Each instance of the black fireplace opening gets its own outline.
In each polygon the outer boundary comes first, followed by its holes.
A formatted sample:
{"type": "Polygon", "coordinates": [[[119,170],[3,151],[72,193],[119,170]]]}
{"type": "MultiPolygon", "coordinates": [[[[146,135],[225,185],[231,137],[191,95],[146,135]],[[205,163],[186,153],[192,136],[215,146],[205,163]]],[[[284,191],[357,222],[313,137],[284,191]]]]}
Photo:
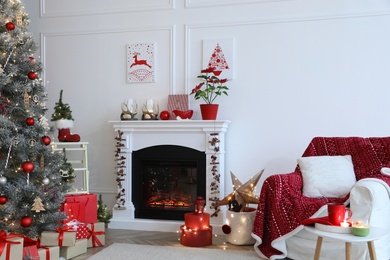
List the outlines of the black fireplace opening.
{"type": "Polygon", "coordinates": [[[159,145],[149,147],[132,152],[132,198],[135,209],[135,218],[148,219],[183,220],[185,213],[194,211],[194,201],[198,195],[205,198],[206,192],[206,153],[187,147],[172,145],[159,145]]]}

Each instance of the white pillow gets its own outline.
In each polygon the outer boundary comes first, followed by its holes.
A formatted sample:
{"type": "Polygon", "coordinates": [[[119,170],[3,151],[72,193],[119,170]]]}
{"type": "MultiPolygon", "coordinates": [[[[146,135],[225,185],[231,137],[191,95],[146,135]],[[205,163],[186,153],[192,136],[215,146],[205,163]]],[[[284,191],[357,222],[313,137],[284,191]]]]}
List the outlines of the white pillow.
{"type": "Polygon", "coordinates": [[[347,155],[343,156],[320,156],[302,157],[297,160],[303,177],[303,195],[310,197],[318,197],[341,198],[346,196],[350,191],[352,187],[356,182],[356,177],[354,171],[351,155],[347,155]]]}

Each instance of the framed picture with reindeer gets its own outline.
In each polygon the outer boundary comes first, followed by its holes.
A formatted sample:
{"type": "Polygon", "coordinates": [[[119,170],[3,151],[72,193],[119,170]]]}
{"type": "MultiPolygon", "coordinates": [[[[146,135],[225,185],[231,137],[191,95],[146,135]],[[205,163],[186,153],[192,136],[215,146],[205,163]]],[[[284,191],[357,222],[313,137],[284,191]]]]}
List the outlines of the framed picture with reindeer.
{"type": "Polygon", "coordinates": [[[145,82],[146,83],[155,82],[155,42],[146,42],[144,43],[132,43],[127,45],[127,83],[141,83],[145,82]]]}

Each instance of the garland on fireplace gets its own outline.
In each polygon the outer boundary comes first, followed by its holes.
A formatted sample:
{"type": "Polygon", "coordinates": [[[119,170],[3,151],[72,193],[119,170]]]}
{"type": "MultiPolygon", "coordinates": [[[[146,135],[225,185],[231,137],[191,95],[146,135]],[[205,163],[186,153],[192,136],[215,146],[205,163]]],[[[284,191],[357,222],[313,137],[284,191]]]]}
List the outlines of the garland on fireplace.
{"type": "Polygon", "coordinates": [[[126,140],[122,138],[123,134],[124,133],[119,130],[118,129],[118,134],[116,138],[115,136],[116,144],[115,158],[116,164],[115,168],[116,170],[116,178],[118,189],[117,195],[115,196],[116,202],[114,209],[119,210],[123,210],[127,208],[124,206],[125,202],[125,190],[123,187],[122,182],[124,181],[124,177],[125,175],[124,170],[126,167],[126,159],[123,155],[121,149],[124,145],[122,142],[126,140]]]}
{"type": "Polygon", "coordinates": [[[217,217],[220,210],[216,207],[215,206],[219,200],[220,186],[220,174],[218,171],[218,167],[217,165],[219,164],[217,154],[220,150],[220,149],[219,145],[220,141],[218,138],[218,133],[210,133],[211,139],[209,142],[211,147],[212,147],[214,152],[211,156],[211,161],[210,161],[212,176],[213,176],[213,180],[210,184],[210,189],[213,196],[208,199],[212,202],[210,208],[215,210],[213,214],[211,214],[211,217],[217,217]]]}

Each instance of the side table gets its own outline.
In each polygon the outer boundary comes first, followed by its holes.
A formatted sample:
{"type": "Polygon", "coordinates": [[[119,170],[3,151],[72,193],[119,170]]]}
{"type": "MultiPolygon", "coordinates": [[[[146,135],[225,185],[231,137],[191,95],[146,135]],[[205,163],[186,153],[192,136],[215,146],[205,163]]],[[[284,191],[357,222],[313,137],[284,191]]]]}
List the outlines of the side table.
{"type": "Polygon", "coordinates": [[[345,248],[346,260],[352,260],[352,242],[367,242],[370,256],[370,260],[377,260],[374,243],[374,241],[379,239],[387,234],[387,232],[385,229],[377,227],[370,227],[370,232],[368,236],[364,237],[355,236],[351,234],[336,233],[323,231],[317,229],[311,226],[304,226],[305,230],[318,236],[317,241],[314,258],[314,260],[319,260],[321,251],[322,243],[324,237],[333,239],[345,242],[345,248]]]}

